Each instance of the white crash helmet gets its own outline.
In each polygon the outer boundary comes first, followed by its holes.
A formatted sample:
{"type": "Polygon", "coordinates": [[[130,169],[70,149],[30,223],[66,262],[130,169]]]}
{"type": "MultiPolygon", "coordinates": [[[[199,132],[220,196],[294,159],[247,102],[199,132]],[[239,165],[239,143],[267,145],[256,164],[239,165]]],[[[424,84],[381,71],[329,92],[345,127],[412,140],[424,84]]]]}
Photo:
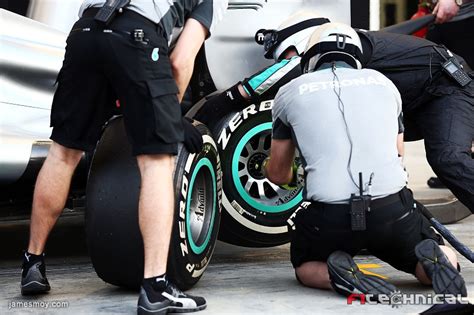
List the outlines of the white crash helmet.
{"type": "Polygon", "coordinates": [[[284,52],[289,48],[294,47],[299,55],[303,53],[309,38],[318,26],[330,22],[329,19],[318,17],[317,13],[308,10],[304,11],[300,11],[292,15],[282,23],[277,30],[269,30],[263,29],[259,30],[255,36],[256,42],[264,46],[265,54],[265,58],[270,59],[280,60],[284,52]]]}
{"type": "Polygon", "coordinates": [[[348,25],[340,23],[328,23],[316,29],[309,39],[303,56],[301,62],[303,73],[315,71],[322,63],[336,61],[343,61],[358,69],[362,67],[360,61],[362,57],[362,46],[361,41],[357,33],[348,25]]]}

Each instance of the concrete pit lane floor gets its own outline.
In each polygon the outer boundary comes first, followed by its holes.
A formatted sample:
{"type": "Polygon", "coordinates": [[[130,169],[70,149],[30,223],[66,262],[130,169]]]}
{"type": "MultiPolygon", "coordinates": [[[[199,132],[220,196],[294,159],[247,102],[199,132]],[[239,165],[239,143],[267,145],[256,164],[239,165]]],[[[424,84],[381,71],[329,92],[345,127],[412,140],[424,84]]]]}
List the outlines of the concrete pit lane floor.
{"type": "MultiPolygon", "coordinates": [[[[362,305],[356,300],[352,305],[348,305],[346,299],[332,292],[303,287],[295,279],[293,270],[289,261],[289,245],[261,249],[243,248],[218,242],[214,255],[208,268],[199,282],[189,293],[204,296],[207,300],[208,308],[198,314],[352,314],[416,314],[426,309],[431,305],[404,305],[397,307],[386,305],[362,305]]],[[[22,297],[19,292],[21,250],[26,246],[28,227],[26,223],[0,227],[1,250],[0,255],[0,314],[136,314],[137,293],[110,285],[99,279],[95,273],[88,257],[84,237],[82,220],[60,222],[51,235],[48,246],[47,270],[52,289],[50,293],[39,297],[22,297]]],[[[418,196],[424,198],[449,194],[446,190],[430,189],[426,188],[426,179],[433,174],[423,160],[423,149],[419,143],[407,144],[407,167],[410,172],[410,185],[418,196]]],[[[413,276],[396,270],[372,256],[356,256],[357,263],[365,265],[367,270],[386,277],[404,293],[421,293],[425,295],[433,292],[430,287],[420,285],[413,276]]],[[[474,215],[447,227],[465,244],[474,250],[474,215]]],[[[470,301],[474,303],[474,265],[458,254],[470,301]]]]}

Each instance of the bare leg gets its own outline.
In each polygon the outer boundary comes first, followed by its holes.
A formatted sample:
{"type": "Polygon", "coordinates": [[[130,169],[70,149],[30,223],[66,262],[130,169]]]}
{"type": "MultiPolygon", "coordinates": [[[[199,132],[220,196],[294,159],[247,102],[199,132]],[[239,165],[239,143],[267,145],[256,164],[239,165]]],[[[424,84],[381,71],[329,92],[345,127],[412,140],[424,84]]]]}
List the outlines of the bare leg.
{"type": "MultiPolygon", "coordinates": [[[[423,268],[421,263],[418,263],[416,267],[415,275],[420,282],[421,283],[425,285],[431,285],[432,281],[431,280],[426,274],[423,268]]],[[[455,252],[450,248],[446,246],[440,246],[440,247],[451,263],[454,267],[455,268],[457,268],[457,265],[458,261],[455,252]]]]}
{"type": "Polygon", "coordinates": [[[316,261],[304,262],[301,266],[300,266],[295,269],[298,277],[302,283],[306,286],[314,288],[327,289],[331,289],[332,287],[330,281],[327,264],[324,262],[316,261]]]}
{"type": "Polygon", "coordinates": [[[170,155],[160,154],[158,155],[141,155],[137,157],[141,175],[141,187],[139,205],[139,223],[144,245],[145,258],[144,271],[144,277],[149,278],[166,273],[168,253],[173,222],[174,202],[174,197],[173,180],[172,176],[174,168],[174,157],[170,155]]]}
{"type": "Polygon", "coordinates": [[[36,182],[33,201],[28,252],[38,255],[43,253],[48,236],[64,207],[68,194],[73,173],[81,158],[83,153],[82,151],[67,148],[57,143],[53,142],[46,159],[41,169],[36,182]]]}

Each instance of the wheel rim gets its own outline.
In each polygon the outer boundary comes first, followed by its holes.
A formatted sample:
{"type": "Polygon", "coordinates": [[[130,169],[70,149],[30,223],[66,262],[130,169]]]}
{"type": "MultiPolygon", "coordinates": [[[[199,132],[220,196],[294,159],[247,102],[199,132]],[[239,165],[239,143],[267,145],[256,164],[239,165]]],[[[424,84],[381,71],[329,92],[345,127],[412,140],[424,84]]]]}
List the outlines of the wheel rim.
{"type": "Polygon", "coordinates": [[[216,208],[216,198],[217,194],[216,187],[216,175],[209,158],[202,158],[197,163],[193,171],[189,185],[188,194],[190,194],[186,202],[186,226],[189,243],[192,250],[195,254],[201,254],[208,246],[212,233],[214,223],[216,208]],[[211,203],[211,207],[209,212],[209,203],[211,203]]]}
{"type": "Polygon", "coordinates": [[[291,191],[283,189],[267,180],[260,171],[261,162],[269,155],[271,138],[271,132],[272,124],[269,122],[256,126],[247,132],[238,143],[232,158],[232,176],[235,187],[242,198],[251,206],[256,209],[264,212],[273,213],[284,212],[298,205],[303,199],[301,189],[291,191]]]}

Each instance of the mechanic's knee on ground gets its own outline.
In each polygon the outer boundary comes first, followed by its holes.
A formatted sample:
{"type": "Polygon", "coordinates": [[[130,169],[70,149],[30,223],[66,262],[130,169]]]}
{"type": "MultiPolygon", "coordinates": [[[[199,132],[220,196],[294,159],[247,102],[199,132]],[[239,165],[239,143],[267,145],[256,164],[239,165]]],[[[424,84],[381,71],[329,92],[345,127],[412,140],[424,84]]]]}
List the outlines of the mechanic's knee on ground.
{"type": "Polygon", "coordinates": [[[415,273],[415,275],[419,282],[424,285],[431,285],[432,283],[431,279],[428,276],[424,270],[422,265],[419,261],[416,266],[415,273]]]}
{"type": "Polygon", "coordinates": [[[306,262],[299,266],[295,268],[295,275],[297,280],[303,285],[309,287],[323,289],[331,289],[329,274],[327,268],[327,264],[323,262],[311,261],[313,262],[306,262]]]}

